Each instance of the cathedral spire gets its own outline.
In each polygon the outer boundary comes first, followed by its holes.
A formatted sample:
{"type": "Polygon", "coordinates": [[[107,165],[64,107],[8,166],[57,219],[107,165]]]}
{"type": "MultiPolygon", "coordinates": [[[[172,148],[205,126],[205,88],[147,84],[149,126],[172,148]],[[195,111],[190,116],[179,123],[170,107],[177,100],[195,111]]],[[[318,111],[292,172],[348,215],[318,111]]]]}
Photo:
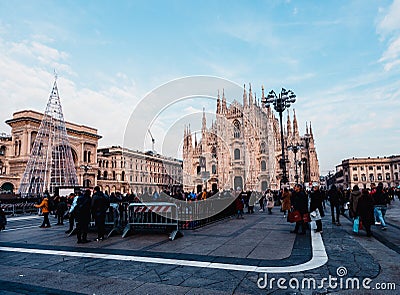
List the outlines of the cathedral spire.
{"type": "Polygon", "coordinates": [[[292,133],[291,125],[290,116],[289,110],[288,109],[287,116],[287,131],[288,141],[292,140],[291,139],[292,133]]]}
{"type": "Polygon", "coordinates": [[[253,103],[252,91],[251,87],[251,83],[249,83],[249,105],[250,107],[253,103]]]}
{"type": "Polygon", "coordinates": [[[245,86],[246,87],[244,83],[244,88],[243,99],[243,107],[246,107],[247,105],[247,95],[246,90],[245,86]]]}
{"type": "Polygon", "coordinates": [[[227,112],[226,97],[225,99],[224,89],[223,89],[222,104],[222,113],[226,113],[227,112]]]}
{"type": "Polygon", "coordinates": [[[219,89],[218,89],[217,104],[217,114],[220,114],[221,112],[221,107],[220,96],[219,89]]]}
{"type": "Polygon", "coordinates": [[[311,120],[310,123],[310,134],[312,138],[313,136],[312,128],[311,124],[311,120]]]}
{"type": "Polygon", "coordinates": [[[306,132],[304,133],[309,134],[308,128],[308,124],[306,120],[306,132]]]}
{"type": "Polygon", "coordinates": [[[299,137],[298,125],[297,120],[295,109],[293,109],[294,116],[293,121],[293,133],[295,138],[298,139],[299,137]]]}
{"type": "Polygon", "coordinates": [[[203,133],[206,129],[206,121],[205,108],[203,107],[202,123],[202,131],[203,133]]]}

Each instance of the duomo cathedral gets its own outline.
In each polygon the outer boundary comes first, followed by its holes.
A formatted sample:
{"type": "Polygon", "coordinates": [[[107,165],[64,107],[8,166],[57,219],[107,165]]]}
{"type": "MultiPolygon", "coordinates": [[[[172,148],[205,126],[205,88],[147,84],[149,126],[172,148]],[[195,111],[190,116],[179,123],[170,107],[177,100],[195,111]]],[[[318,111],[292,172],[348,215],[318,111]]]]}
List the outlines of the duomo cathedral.
{"type": "MultiPolygon", "coordinates": [[[[279,189],[283,174],[281,166],[282,150],[279,121],[276,117],[273,110],[262,105],[253,95],[250,84],[249,90],[244,89],[242,104],[235,100],[228,106],[224,91],[221,98],[218,91],[215,120],[208,128],[204,108],[202,120],[201,139],[191,132],[190,126],[186,126],[184,132],[183,155],[183,181],[184,189],[190,191],[235,189],[239,188],[244,190],[263,191],[267,189],[279,189]]],[[[284,143],[287,175],[290,187],[297,182],[309,184],[313,182],[319,182],[319,166],[311,124],[307,127],[304,135],[300,135],[295,111],[293,109],[293,120],[292,122],[288,111],[287,113],[287,122],[284,128],[284,143]]],[[[262,88],[262,98],[264,98],[264,88],[262,88]]]]}

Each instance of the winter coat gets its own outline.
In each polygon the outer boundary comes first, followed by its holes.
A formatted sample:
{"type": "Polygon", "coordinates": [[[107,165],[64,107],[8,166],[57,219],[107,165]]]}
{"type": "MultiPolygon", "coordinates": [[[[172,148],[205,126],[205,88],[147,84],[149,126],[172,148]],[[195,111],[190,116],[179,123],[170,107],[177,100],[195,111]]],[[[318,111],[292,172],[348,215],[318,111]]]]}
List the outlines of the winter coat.
{"type": "Polygon", "coordinates": [[[109,206],[109,202],[105,195],[101,192],[97,192],[93,194],[92,199],[91,206],[92,214],[95,216],[105,215],[107,210],[109,206]]]}
{"type": "Polygon", "coordinates": [[[90,196],[89,196],[82,195],[78,197],[76,206],[74,208],[73,213],[74,211],[74,216],[77,222],[84,223],[89,223],[91,217],[90,212],[91,204],[91,200],[90,196]]]}
{"type": "Polygon", "coordinates": [[[239,195],[236,200],[235,202],[236,210],[243,210],[244,208],[244,202],[243,198],[239,195]]]}
{"type": "Polygon", "coordinates": [[[267,208],[273,208],[274,206],[274,198],[272,193],[267,193],[266,196],[267,204],[267,208]]]}
{"type": "Polygon", "coordinates": [[[283,211],[290,210],[291,208],[291,200],[290,202],[291,197],[291,193],[289,191],[287,192],[283,192],[282,197],[282,209],[283,211]]]}
{"type": "Polygon", "coordinates": [[[41,208],[42,209],[42,213],[49,213],[49,210],[48,199],[46,196],[39,205],[33,205],[37,208],[41,208]]]}
{"type": "Polygon", "coordinates": [[[308,200],[307,196],[304,191],[300,191],[298,192],[294,191],[292,192],[291,205],[293,206],[294,210],[297,210],[302,214],[308,213],[308,200]]]}
{"type": "Polygon", "coordinates": [[[357,190],[351,192],[349,202],[350,200],[350,204],[349,211],[350,209],[353,215],[353,216],[357,216],[357,209],[358,201],[361,196],[361,191],[357,190]]]}
{"type": "Polygon", "coordinates": [[[322,191],[318,190],[311,192],[310,197],[311,201],[310,202],[310,210],[311,212],[316,210],[317,209],[318,209],[321,216],[322,217],[326,216],[324,214],[323,206],[324,194],[322,191]]]}
{"type": "Polygon", "coordinates": [[[329,199],[331,206],[336,206],[341,204],[343,198],[341,193],[336,187],[332,187],[329,191],[328,193],[329,199]]]}
{"type": "Polygon", "coordinates": [[[360,216],[362,223],[366,224],[367,225],[372,225],[375,223],[374,210],[374,202],[372,196],[367,194],[363,194],[358,200],[357,208],[356,212],[357,216],[360,216]]]}

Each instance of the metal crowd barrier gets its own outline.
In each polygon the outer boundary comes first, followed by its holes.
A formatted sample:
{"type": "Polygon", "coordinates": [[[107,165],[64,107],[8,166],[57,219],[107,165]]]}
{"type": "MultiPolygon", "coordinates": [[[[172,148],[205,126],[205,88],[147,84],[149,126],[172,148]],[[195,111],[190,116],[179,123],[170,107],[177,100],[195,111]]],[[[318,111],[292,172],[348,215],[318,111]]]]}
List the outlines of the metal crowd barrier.
{"type": "Polygon", "coordinates": [[[236,214],[235,204],[234,200],[229,200],[222,198],[220,199],[216,198],[216,199],[204,201],[188,201],[180,204],[178,209],[180,218],[180,228],[185,229],[195,229],[206,225],[232,216],[236,214]]]}
{"type": "Polygon", "coordinates": [[[38,208],[34,207],[35,203],[16,203],[14,204],[1,204],[1,207],[6,214],[14,216],[14,215],[19,214],[23,214],[30,213],[28,214],[36,213],[37,215],[38,211],[39,213],[38,208]]]}
{"type": "Polygon", "coordinates": [[[155,202],[153,203],[133,203],[129,204],[128,209],[128,222],[123,232],[122,236],[123,238],[130,232],[136,229],[155,229],[167,231],[170,231],[169,239],[171,240],[184,235],[179,231],[178,210],[176,204],[171,203],[159,202],[155,202]]]}

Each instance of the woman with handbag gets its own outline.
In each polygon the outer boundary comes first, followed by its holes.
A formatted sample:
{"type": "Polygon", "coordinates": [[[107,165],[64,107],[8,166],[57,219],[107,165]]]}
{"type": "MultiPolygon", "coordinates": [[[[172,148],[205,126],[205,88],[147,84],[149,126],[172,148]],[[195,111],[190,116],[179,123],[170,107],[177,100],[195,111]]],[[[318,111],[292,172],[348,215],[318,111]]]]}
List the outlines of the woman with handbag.
{"type": "Polygon", "coordinates": [[[301,214],[302,218],[301,220],[296,222],[296,224],[295,229],[290,232],[303,235],[306,233],[306,224],[304,221],[305,217],[309,217],[308,212],[308,198],[304,191],[303,192],[302,187],[300,184],[296,184],[293,191],[291,201],[292,208],[296,211],[297,211],[301,214]],[[301,226],[301,231],[300,233],[298,232],[300,228],[301,226]]]}
{"type": "Polygon", "coordinates": [[[316,225],[316,229],[315,232],[319,232],[322,233],[322,222],[321,218],[325,216],[324,214],[323,205],[324,196],[323,192],[321,192],[318,185],[313,185],[313,190],[310,195],[310,200],[311,198],[310,205],[310,212],[311,218],[315,220],[316,225]]]}

